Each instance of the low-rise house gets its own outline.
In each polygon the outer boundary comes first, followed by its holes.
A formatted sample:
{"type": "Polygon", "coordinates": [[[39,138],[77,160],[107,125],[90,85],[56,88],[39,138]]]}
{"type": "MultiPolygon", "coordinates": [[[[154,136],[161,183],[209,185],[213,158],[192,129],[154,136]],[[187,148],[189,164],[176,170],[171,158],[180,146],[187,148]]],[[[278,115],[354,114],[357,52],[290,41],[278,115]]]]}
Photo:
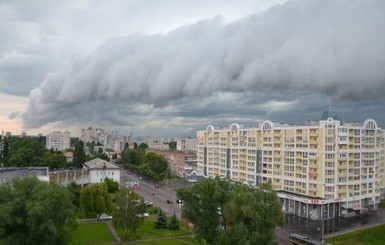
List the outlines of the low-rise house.
{"type": "Polygon", "coordinates": [[[94,159],[84,163],[84,168],[89,172],[90,184],[104,182],[105,178],[109,178],[112,179],[120,184],[120,167],[119,167],[112,163],[99,158],[95,158],[97,159],[94,159]]]}

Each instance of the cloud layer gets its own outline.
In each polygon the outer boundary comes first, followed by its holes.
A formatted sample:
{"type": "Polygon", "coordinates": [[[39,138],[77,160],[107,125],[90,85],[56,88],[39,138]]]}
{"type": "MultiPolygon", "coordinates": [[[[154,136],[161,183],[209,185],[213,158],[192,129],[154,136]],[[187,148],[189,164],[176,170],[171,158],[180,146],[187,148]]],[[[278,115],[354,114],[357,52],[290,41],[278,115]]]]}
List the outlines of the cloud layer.
{"type": "MultiPolygon", "coordinates": [[[[198,122],[206,125],[210,123],[203,117],[214,119],[220,116],[229,119],[261,118],[276,112],[287,111],[302,111],[298,107],[305,101],[311,101],[314,97],[314,103],[318,103],[328,96],[341,103],[354,103],[358,101],[384,101],[385,85],[385,14],[385,2],[357,0],[346,1],[301,0],[290,2],[234,22],[226,23],[220,16],[176,29],[165,34],[151,35],[138,34],[112,38],[89,54],[73,58],[58,72],[49,74],[41,85],[30,92],[28,109],[24,115],[25,128],[36,128],[52,122],[128,125],[139,128],[147,124],[142,121],[152,121],[152,128],[172,127],[173,121],[198,122]]],[[[315,115],[311,113],[302,117],[315,115]]]]}

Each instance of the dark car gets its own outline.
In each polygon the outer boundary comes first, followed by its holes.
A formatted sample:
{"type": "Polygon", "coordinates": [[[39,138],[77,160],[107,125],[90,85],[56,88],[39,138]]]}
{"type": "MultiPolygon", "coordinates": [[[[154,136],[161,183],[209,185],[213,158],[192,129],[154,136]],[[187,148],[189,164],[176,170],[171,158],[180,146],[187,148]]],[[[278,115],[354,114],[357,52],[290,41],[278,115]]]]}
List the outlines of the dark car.
{"type": "Polygon", "coordinates": [[[157,184],[154,185],[155,188],[159,188],[159,185],[157,184]]]}

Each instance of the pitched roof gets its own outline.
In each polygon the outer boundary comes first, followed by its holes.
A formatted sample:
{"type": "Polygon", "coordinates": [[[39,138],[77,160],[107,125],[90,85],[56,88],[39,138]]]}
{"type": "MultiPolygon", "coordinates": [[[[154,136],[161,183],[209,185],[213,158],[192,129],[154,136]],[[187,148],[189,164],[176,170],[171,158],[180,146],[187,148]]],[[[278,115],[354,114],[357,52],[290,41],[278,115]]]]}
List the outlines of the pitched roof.
{"type": "Polygon", "coordinates": [[[89,169],[119,169],[119,167],[109,162],[99,158],[95,158],[97,159],[94,159],[84,163],[85,166],[89,169]]]}

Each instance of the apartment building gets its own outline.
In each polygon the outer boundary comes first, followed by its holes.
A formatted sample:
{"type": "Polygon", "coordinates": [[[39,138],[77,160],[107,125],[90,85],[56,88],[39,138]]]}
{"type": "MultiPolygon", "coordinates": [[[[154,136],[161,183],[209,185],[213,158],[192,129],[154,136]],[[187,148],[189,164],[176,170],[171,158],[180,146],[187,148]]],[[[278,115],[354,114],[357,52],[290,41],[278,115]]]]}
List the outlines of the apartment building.
{"type": "Polygon", "coordinates": [[[70,132],[68,131],[63,132],[63,133],[59,131],[54,131],[46,135],[46,148],[48,149],[52,149],[60,151],[63,151],[70,148],[70,132]]]}
{"type": "Polygon", "coordinates": [[[182,151],[196,151],[197,141],[197,139],[195,138],[188,137],[184,137],[176,140],[177,144],[177,150],[182,151]]]}
{"type": "Polygon", "coordinates": [[[352,216],[368,210],[375,210],[384,190],[384,173],[385,169],[384,150],[384,130],[378,127],[374,120],[368,119],[363,122],[355,122],[347,123],[330,117],[325,120],[315,121],[309,121],[304,125],[290,125],[265,121],[253,128],[246,128],[241,125],[233,124],[228,128],[216,128],[210,125],[203,131],[197,131],[198,144],[197,148],[198,164],[198,171],[202,171],[207,176],[221,176],[257,187],[263,183],[271,183],[272,188],[277,191],[280,201],[285,212],[312,219],[327,219],[339,216],[352,216]]]}

